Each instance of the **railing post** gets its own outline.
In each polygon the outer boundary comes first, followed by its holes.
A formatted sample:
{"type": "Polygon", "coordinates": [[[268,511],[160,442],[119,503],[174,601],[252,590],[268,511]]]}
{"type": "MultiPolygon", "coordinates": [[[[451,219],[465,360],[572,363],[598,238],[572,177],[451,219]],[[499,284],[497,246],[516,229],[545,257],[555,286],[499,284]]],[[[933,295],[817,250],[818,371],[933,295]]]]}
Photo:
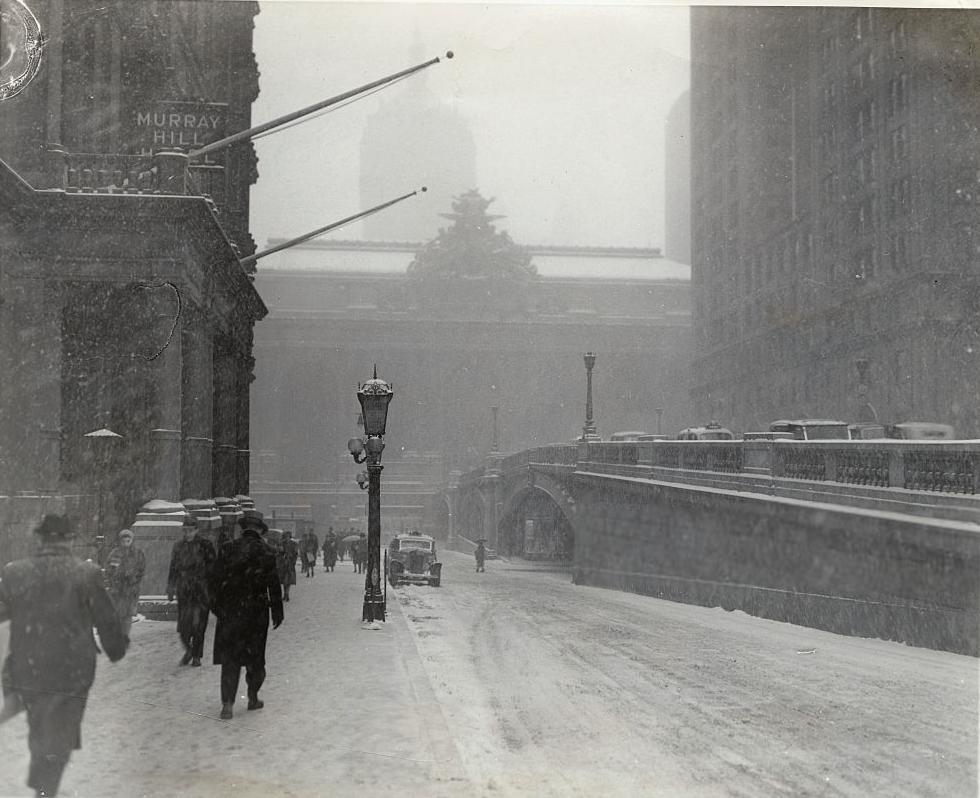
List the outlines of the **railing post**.
{"type": "Polygon", "coordinates": [[[889,487],[904,487],[905,480],[904,469],[904,458],[902,450],[898,447],[889,447],[888,455],[889,473],[889,487]]]}
{"type": "Polygon", "coordinates": [[[827,481],[837,481],[837,463],[838,459],[837,455],[837,451],[829,447],[825,451],[824,463],[825,473],[825,477],[827,481]]]}

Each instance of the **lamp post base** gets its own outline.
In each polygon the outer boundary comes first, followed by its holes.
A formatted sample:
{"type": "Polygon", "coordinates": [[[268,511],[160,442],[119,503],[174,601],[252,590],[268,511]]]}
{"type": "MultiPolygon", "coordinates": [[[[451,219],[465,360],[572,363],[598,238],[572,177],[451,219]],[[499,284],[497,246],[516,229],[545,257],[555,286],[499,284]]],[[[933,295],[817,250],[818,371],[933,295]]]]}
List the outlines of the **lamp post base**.
{"type": "Polygon", "coordinates": [[[379,589],[373,588],[365,592],[362,614],[362,620],[366,623],[372,623],[378,621],[386,621],[386,608],[383,594],[379,589]]]}

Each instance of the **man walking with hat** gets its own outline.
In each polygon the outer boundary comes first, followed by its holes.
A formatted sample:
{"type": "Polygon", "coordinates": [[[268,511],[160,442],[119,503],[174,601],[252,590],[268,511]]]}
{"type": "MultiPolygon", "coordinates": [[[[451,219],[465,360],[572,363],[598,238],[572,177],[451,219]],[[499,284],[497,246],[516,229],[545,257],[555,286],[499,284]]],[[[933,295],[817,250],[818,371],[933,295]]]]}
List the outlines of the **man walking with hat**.
{"type": "Polygon", "coordinates": [[[273,629],[278,628],[284,618],[281,586],[277,570],[275,554],[265,543],[261,536],[268,528],[260,512],[248,508],[238,523],[242,530],[241,536],[230,544],[212,569],[210,583],[211,607],[217,618],[213,655],[213,663],[221,666],[221,719],[231,719],[242,668],[245,667],[248,696],[247,710],[259,710],[265,705],[257,696],[265,678],[265,651],[271,610],[273,629]]]}
{"type": "Polygon", "coordinates": [[[168,600],[173,600],[176,594],[178,612],[177,631],[185,650],[179,665],[200,666],[203,655],[204,640],[208,622],[209,599],[208,594],[208,576],[215,559],[215,553],[211,542],[198,536],[197,522],[193,515],[186,513],[183,522],[183,539],[174,543],[169,571],[167,592],[168,600]]]}
{"type": "Polygon", "coordinates": [[[112,602],[103,585],[103,576],[99,565],[73,557],[70,547],[71,529],[66,517],[48,514],[35,531],[40,545],[31,557],[8,564],[0,570],[0,622],[10,619],[9,652],[3,668],[4,709],[0,721],[25,708],[27,714],[28,743],[31,756],[27,783],[38,796],[55,796],[72,750],[81,748],[80,730],[88,693],[94,680],[97,650],[92,627],[97,629],[102,648],[113,663],[124,656],[129,642],[112,602]]]}

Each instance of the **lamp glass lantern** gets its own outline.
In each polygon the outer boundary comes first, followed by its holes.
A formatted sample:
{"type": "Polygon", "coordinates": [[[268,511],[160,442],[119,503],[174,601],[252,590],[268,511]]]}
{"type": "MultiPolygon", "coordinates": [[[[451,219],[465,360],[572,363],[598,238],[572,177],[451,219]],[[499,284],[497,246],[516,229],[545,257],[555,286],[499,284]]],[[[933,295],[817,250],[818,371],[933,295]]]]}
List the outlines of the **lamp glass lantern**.
{"type": "Polygon", "coordinates": [[[376,369],[374,378],[364,383],[357,392],[364,422],[364,433],[368,436],[381,436],[385,434],[388,406],[393,396],[393,391],[391,385],[385,381],[377,378],[376,369]]]}

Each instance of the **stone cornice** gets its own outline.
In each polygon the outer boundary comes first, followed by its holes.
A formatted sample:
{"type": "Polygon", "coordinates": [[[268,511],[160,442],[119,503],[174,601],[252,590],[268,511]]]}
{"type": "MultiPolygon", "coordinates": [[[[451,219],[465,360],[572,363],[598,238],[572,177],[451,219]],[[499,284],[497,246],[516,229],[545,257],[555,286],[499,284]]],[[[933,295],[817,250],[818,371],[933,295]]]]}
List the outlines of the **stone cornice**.
{"type": "MultiPolygon", "coordinates": [[[[664,258],[661,248],[584,246],[549,245],[544,244],[521,245],[531,255],[558,255],[645,258],[664,258]]],[[[399,252],[414,253],[422,248],[426,242],[350,240],[325,239],[306,242],[298,246],[307,249],[399,252]]],[[[275,238],[268,241],[270,247],[283,243],[289,239],[275,238]]]]}
{"type": "Polygon", "coordinates": [[[174,240],[173,250],[154,254],[171,259],[180,251],[190,254],[201,266],[207,280],[220,279],[221,288],[232,296],[235,312],[245,312],[253,321],[266,317],[268,310],[254,286],[252,276],[246,272],[233,245],[217,218],[213,204],[203,197],[166,195],[89,193],[33,189],[8,166],[0,160],[0,196],[11,215],[20,220],[20,232],[25,235],[19,246],[24,256],[41,258],[44,253],[60,246],[59,254],[67,257],[114,260],[139,257],[132,236],[140,236],[136,243],[144,246],[155,237],[160,238],[170,247],[169,238],[174,240]],[[94,233],[103,233],[96,245],[100,251],[90,253],[70,247],[71,231],[76,231],[78,245],[95,241],[94,233]],[[122,235],[109,239],[114,246],[105,246],[107,219],[122,235]]]}

